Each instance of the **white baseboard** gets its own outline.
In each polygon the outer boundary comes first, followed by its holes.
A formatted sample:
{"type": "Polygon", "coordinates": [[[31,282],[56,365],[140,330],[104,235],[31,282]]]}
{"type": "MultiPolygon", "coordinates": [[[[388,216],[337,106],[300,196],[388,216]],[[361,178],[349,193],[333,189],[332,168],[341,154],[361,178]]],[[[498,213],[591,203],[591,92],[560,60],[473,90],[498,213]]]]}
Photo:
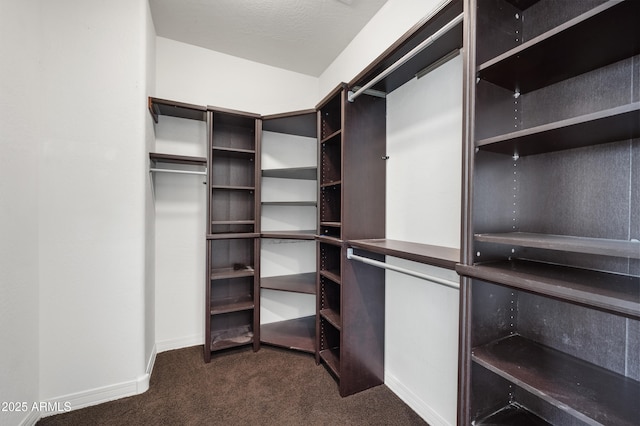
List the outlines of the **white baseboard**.
{"type": "Polygon", "coordinates": [[[171,339],[162,341],[157,341],[156,343],[157,353],[165,352],[165,351],[177,349],[194,346],[202,345],[204,341],[204,338],[202,334],[187,336],[175,339],[171,339]]]}
{"type": "Polygon", "coordinates": [[[420,399],[417,395],[404,385],[397,378],[392,375],[387,373],[385,376],[385,385],[411,408],[431,426],[453,426],[455,423],[450,423],[439,414],[423,400],[420,399]]]}
{"type": "Polygon", "coordinates": [[[23,422],[25,426],[34,424],[39,418],[79,409],[126,397],[143,393],[149,389],[150,379],[157,353],[155,344],[148,359],[145,372],[135,380],[92,389],[49,399],[46,403],[50,406],[58,408],[58,411],[45,411],[35,412],[36,417],[34,423],[27,423],[23,422]]]}
{"type": "Polygon", "coordinates": [[[28,415],[19,423],[19,426],[34,426],[41,417],[41,413],[37,411],[33,410],[35,411],[30,411],[28,415]]]}

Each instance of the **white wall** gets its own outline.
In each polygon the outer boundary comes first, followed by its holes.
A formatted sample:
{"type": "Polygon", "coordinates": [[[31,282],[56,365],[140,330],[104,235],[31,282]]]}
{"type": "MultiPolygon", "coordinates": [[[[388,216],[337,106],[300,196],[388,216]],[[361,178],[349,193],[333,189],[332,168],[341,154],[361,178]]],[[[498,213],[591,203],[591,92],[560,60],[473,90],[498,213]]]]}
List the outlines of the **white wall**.
{"type": "Polygon", "coordinates": [[[319,100],[341,82],[348,82],[372,62],[398,39],[425,16],[432,12],[444,0],[388,0],[385,4],[344,50],[322,74],[319,79],[319,100]]]}
{"type": "MultiPolygon", "coordinates": [[[[156,217],[156,239],[155,243],[156,263],[156,310],[155,314],[156,328],[155,336],[159,352],[177,348],[203,344],[205,295],[206,191],[203,177],[192,175],[155,173],[154,178],[154,197],[156,217]]],[[[195,156],[206,156],[207,152],[206,122],[161,116],[155,126],[156,152],[195,156]]]]}
{"type": "MultiPolygon", "coordinates": [[[[151,175],[146,172],[149,167],[149,158],[145,155],[146,163],[143,171],[145,178],[145,294],[145,359],[147,360],[146,373],[150,374],[152,370],[156,352],[155,319],[155,211],[152,188],[151,175]]],[[[149,3],[144,1],[146,8],[144,27],[146,31],[145,44],[145,63],[142,77],[145,82],[145,94],[152,97],[155,93],[155,47],[156,35],[149,3]]],[[[145,125],[145,154],[149,152],[155,152],[156,148],[153,120],[149,112],[145,109],[141,109],[142,121],[145,125]]]]}
{"type": "Polygon", "coordinates": [[[266,115],[311,108],[319,101],[317,94],[317,78],[265,65],[161,37],[157,38],[157,81],[156,92],[158,97],[202,105],[211,105],[266,115]]]}
{"type": "Polygon", "coordinates": [[[144,113],[146,106],[147,77],[148,14],[146,0],[90,1],[61,0],[54,2],[42,1],[42,92],[39,97],[40,115],[30,116],[42,124],[42,143],[37,164],[30,165],[39,170],[38,197],[40,312],[40,399],[72,402],[72,408],[146,390],[148,384],[146,351],[145,306],[150,293],[145,289],[146,271],[145,246],[146,242],[146,145],[144,113]]]}
{"type": "Polygon", "coordinates": [[[0,308],[0,402],[29,402],[29,408],[26,412],[20,411],[0,412],[0,425],[15,425],[28,418],[35,420],[30,410],[32,401],[38,401],[38,299],[38,180],[39,172],[37,167],[39,138],[38,107],[38,96],[40,20],[36,1],[14,0],[3,0],[0,4],[0,55],[2,62],[0,69],[0,308]]]}

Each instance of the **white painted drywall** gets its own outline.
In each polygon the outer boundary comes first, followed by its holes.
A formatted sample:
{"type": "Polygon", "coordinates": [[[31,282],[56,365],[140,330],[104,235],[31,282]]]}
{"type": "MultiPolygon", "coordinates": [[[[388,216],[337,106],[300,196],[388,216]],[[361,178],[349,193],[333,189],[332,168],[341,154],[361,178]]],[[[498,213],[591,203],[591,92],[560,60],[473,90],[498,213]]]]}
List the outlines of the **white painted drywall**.
{"type": "Polygon", "coordinates": [[[264,115],[313,108],[318,101],[317,94],[318,78],[265,65],[161,37],[157,37],[156,65],[157,79],[156,92],[158,97],[202,105],[210,105],[250,112],[264,115]]]}
{"type": "MultiPolygon", "coordinates": [[[[155,316],[155,208],[152,189],[151,175],[145,172],[145,297],[145,344],[146,374],[151,374],[156,353],[155,316]]],[[[145,67],[143,77],[146,83],[145,91],[147,96],[155,95],[155,50],[156,34],[149,4],[145,1],[146,7],[144,26],[146,30],[145,47],[145,67]]],[[[145,152],[155,152],[156,148],[155,135],[153,125],[153,120],[147,110],[143,109],[140,112],[145,128],[145,137],[146,147],[145,152]]],[[[149,169],[149,159],[146,154],[144,172],[149,169]]]]}
{"type": "Polygon", "coordinates": [[[145,348],[146,271],[145,248],[147,171],[144,111],[147,93],[147,5],[145,0],[88,1],[61,0],[40,3],[42,37],[40,115],[32,114],[30,118],[42,124],[42,141],[39,161],[30,166],[39,169],[38,190],[39,205],[37,225],[39,230],[40,334],[40,399],[71,402],[74,409],[80,405],[143,391],[147,387],[145,348]]]}
{"type": "MultiPolygon", "coordinates": [[[[461,215],[462,89],[462,57],[458,56],[419,79],[413,79],[387,96],[387,185],[386,226],[387,238],[455,248],[459,248],[461,215]]],[[[456,425],[459,291],[393,272],[386,272],[385,383],[431,425],[456,425]]],[[[387,262],[420,272],[431,270],[433,274],[448,274],[448,279],[459,281],[456,273],[387,257],[387,262]]]]}
{"type": "Polygon", "coordinates": [[[25,421],[34,422],[31,404],[39,399],[38,336],[38,180],[39,172],[37,167],[40,127],[38,123],[40,31],[40,18],[37,1],[9,0],[0,3],[0,55],[2,62],[0,69],[0,340],[0,402],[28,402],[27,410],[23,411],[20,405],[17,410],[0,411],[0,425],[15,425],[25,421]]]}
{"type": "Polygon", "coordinates": [[[425,16],[432,12],[444,0],[388,0],[385,4],[323,73],[319,79],[319,100],[341,82],[348,82],[373,61],[405,33],[425,16]]]}
{"type": "MultiPolygon", "coordinates": [[[[204,323],[206,223],[206,187],[203,176],[192,175],[154,173],[154,182],[156,230],[155,251],[156,306],[155,310],[156,331],[155,335],[159,352],[203,343],[204,323]]],[[[205,122],[164,116],[160,116],[159,121],[155,126],[156,152],[207,157],[207,131],[205,122]]],[[[181,167],[185,169],[203,170],[195,167],[181,167]]],[[[170,168],[181,168],[177,164],[170,168]]]]}

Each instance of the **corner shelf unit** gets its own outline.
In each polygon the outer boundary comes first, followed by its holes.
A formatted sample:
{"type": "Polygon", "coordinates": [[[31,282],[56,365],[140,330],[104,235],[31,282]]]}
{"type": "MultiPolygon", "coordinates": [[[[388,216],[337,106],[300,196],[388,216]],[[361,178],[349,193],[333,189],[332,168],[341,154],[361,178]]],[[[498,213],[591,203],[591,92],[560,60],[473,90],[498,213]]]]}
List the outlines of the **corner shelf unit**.
{"type": "Polygon", "coordinates": [[[298,317],[288,318],[293,314],[277,312],[273,314],[287,319],[261,324],[261,343],[315,354],[315,315],[301,314],[307,308],[315,306],[315,270],[309,268],[314,265],[317,212],[317,151],[316,110],[304,110],[263,117],[262,166],[262,202],[261,255],[264,259],[263,274],[279,273],[284,275],[260,276],[261,297],[277,300],[280,306],[292,303],[301,303],[301,306],[288,306],[286,310],[296,310],[298,317]],[[277,266],[267,262],[274,256],[280,259],[277,266]]]}
{"type": "Polygon", "coordinates": [[[212,352],[244,345],[252,345],[254,351],[259,349],[260,340],[258,279],[259,275],[259,235],[260,212],[259,193],[256,189],[260,184],[260,147],[261,121],[259,115],[208,106],[210,164],[207,203],[207,233],[206,262],[207,272],[204,358],[206,363],[210,361],[212,352]]]}
{"type": "Polygon", "coordinates": [[[459,423],[464,424],[500,424],[498,418],[525,418],[533,424],[636,424],[640,418],[640,359],[637,355],[640,344],[640,114],[639,68],[640,56],[639,1],[604,1],[582,2],[471,0],[468,60],[467,160],[468,179],[465,190],[470,203],[466,213],[463,262],[455,268],[463,277],[462,291],[459,423]]]}

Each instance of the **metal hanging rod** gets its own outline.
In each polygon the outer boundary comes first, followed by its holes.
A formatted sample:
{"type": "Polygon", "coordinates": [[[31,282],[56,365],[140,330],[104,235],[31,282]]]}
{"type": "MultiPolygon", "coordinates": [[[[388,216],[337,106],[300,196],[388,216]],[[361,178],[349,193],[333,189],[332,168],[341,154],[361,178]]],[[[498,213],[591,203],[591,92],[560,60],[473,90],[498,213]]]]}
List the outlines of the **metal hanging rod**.
{"type": "Polygon", "coordinates": [[[433,283],[445,286],[450,288],[459,289],[459,283],[452,281],[417,272],[404,268],[391,265],[383,262],[353,254],[353,248],[347,248],[347,259],[354,260],[367,264],[401,273],[432,282],[433,283]]]}
{"type": "Polygon", "coordinates": [[[154,168],[150,168],[149,171],[151,172],[172,173],[181,174],[202,175],[207,175],[207,171],[200,171],[178,170],[170,169],[154,168]]]}
{"type": "Polygon", "coordinates": [[[458,24],[463,21],[463,13],[461,13],[433,34],[426,39],[413,49],[398,60],[356,91],[357,92],[348,92],[348,101],[353,102],[356,98],[404,64],[441,37],[458,24]]]}

